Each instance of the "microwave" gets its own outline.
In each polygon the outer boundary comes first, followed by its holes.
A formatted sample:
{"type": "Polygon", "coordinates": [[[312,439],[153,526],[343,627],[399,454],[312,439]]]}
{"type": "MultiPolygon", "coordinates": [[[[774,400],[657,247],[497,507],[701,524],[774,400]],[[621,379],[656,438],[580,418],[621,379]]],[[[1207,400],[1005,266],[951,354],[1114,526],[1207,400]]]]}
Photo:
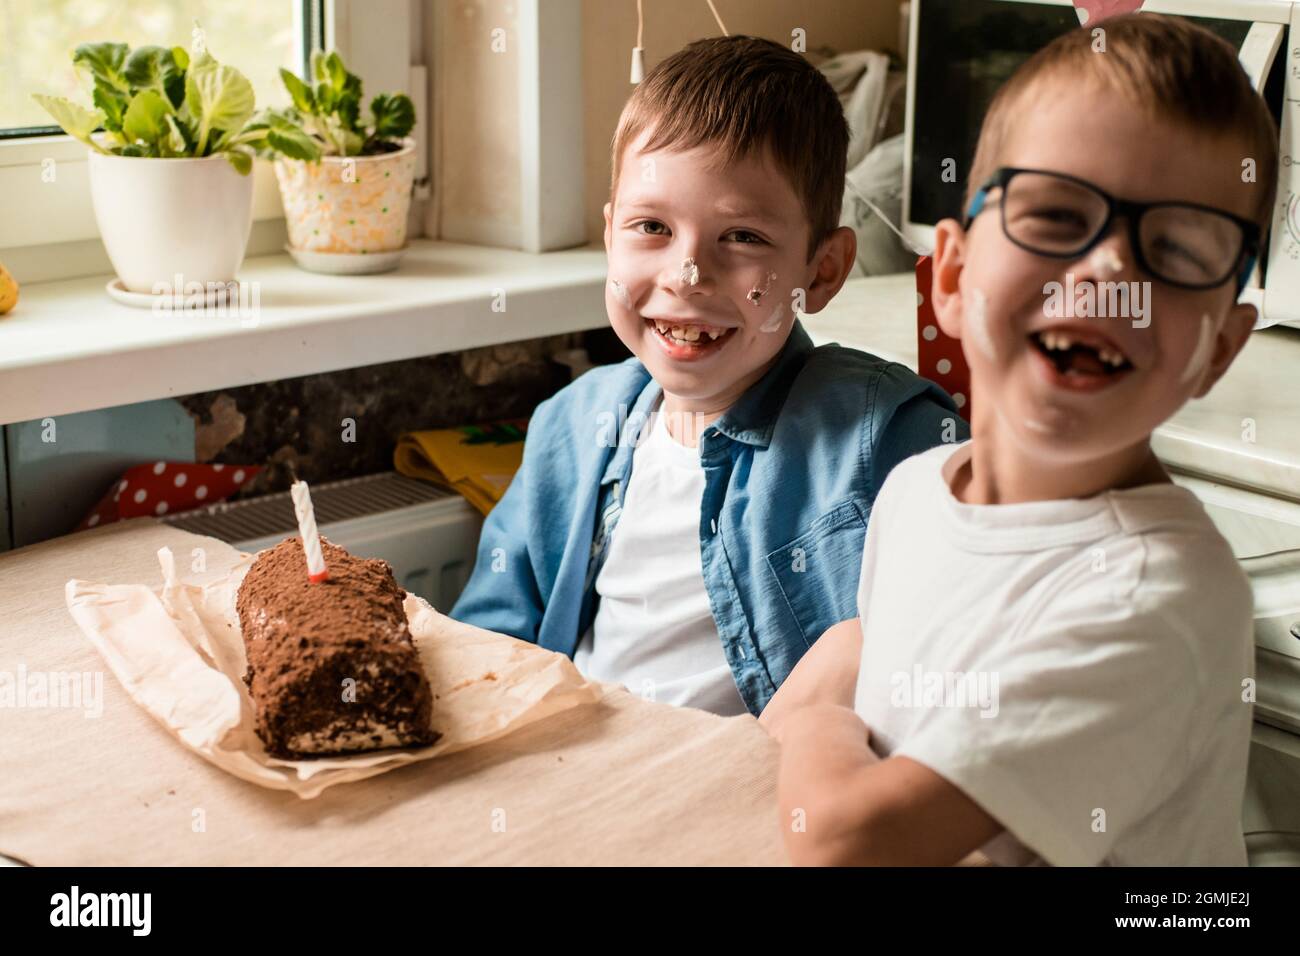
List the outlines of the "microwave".
{"type": "MultiPolygon", "coordinates": [[[[961,217],[965,179],[961,170],[969,169],[984,114],[997,89],[1027,57],[1062,33],[1079,27],[1081,19],[1070,0],[909,0],[908,58],[902,218],[906,237],[917,247],[932,248],[935,223],[946,217],[961,217]],[[915,177],[913,169],[941,169],[946,157],[962,163],[951,183],[935,176],[915,177]]],[[[1240,299],[1258,307],[1258,327],[1281,324],[1300,328],[1300,166],[1292,159],[1300,154],[1300,3],[1289,0],[1147,0],[1141,10],[1183,16],[1223,37],[1237,49],[1240,62],[1274,114],[1280,130],[1279,179],[1273,221],[1264,239],[1259,261],[1240,299]]]]}

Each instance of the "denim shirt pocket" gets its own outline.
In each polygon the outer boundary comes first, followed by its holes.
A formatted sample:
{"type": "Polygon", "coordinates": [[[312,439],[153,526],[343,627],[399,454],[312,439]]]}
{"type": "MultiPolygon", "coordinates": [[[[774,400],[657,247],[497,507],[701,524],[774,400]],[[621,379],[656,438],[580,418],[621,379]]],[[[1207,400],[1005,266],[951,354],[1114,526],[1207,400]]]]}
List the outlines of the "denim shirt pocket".
{"type": "Polygon", "coordinates": [[[854,617],[866,531],[866,518],[860,505],[855,500],[847,500],[816,519],[807,531],[766,556],[767,563],[807,646],[811,647],[826,629],[839,621],[854,617]]]}

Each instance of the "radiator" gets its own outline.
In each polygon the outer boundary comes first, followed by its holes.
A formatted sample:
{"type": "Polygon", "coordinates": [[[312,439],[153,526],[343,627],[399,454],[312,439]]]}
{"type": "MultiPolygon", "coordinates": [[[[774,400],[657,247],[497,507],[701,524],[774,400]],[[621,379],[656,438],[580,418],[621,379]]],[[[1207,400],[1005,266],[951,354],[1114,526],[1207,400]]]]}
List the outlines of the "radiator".
{"type": "MultiPolygon", "coordinates": [[[[400,585],[442,611],[449,610],[463,588],[472,569],[483,517],[458,495],[391,472],[311,486],[311,496],[320,534],[360,556],[381,558],[389,562],[400,585]]],[[[290,493],[282,492],[229,503],[220,503],[160,519],[164,522],[190,532],[214,537],[246,552],[256,552],[298,532],[290,493]]]]}

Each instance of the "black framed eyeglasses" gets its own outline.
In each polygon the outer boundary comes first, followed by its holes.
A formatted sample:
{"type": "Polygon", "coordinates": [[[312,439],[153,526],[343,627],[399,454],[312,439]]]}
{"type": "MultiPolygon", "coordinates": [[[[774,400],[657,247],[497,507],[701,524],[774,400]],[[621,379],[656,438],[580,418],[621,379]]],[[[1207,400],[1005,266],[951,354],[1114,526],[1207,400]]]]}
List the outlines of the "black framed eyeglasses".
{"type": "Polygon", "coordinates": [[[1109,234],[1113,220],[1121,216],[1127,220],[1130,243],[1139,267],[1153,278],[1183,289],[1204,290],[1217,287],[1236,275],[1238,295],[1244,287],[1258,257],[1261,235],[1259,225],[1218,208],[1192,203],[1172,201],[1141,203],[1118,199],[1093,184],[1070,175],[1044,170],[1002,167],[983,183],[972,199],[963,224],[965,229],[989,203],[989,193],[998,188],[1001,224],[1007,239],[1027,251],[1052,258],[1073,259],[1085,255],[1109,234]]]}

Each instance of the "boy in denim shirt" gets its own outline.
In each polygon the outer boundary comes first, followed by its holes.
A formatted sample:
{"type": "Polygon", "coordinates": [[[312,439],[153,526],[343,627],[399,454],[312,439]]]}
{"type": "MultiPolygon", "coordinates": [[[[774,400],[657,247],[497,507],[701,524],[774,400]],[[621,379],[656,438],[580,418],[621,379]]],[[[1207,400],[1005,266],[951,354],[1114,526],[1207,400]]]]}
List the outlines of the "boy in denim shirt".
{"type": "Polygon", "coordinates": [[[588,372],[537,409],[530,425],[522,467],[484,525],[474,573],[450,616],[573,656],[583,672],[663,702],[700,707],[721,714],[759,713],[807,649],[830,625],[853,615],[865,531],[877,490],[897,461],[967,433],[947,394],[900,365],[837,346],[814,348],[796,314],[819,312],[839,290],[855,258],[855,234],[838,225],[849,134],[838,99],[821,74],[800,56],[771,41],[736,35],[695,42],[654,68],[628,100],[614,140],[611,200],[605,207],[605,243],[610,263],[605,302],[612,326],[636,358],[588,372]]]}

